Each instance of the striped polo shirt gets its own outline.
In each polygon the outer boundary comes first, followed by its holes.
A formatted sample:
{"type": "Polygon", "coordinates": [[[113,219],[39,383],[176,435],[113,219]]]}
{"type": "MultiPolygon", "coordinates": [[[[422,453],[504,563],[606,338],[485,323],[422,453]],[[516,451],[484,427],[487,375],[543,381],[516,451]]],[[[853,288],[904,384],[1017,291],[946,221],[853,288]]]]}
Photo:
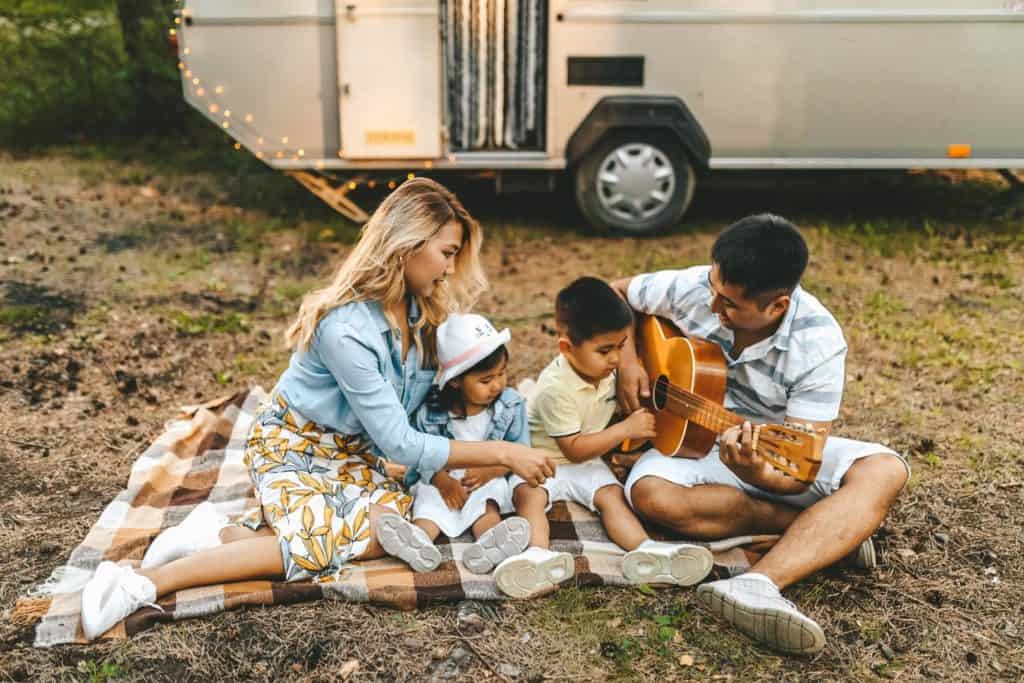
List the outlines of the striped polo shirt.
{"type": "Polygon", "coordinates": [[[727,365],[727,387],[724,407],[756,422],[781,422],[786,416],[814,421],[832,421],[838,416],[845,376],[845,359],[848,348],[839,325],[833,316],[817,299],[798,286],[793,292],[790,305],[774,335],[746,348],[736,360],[730,354],[734,341],[733,331],[723,326],[711,307],[713,294],[709,280],[710,266],[698,266],[682,270],[657,272],[634,277],[629,285],[628,300],[633,309],[669,319],[684,333],[717,343],[725,353],[727,365]]]}

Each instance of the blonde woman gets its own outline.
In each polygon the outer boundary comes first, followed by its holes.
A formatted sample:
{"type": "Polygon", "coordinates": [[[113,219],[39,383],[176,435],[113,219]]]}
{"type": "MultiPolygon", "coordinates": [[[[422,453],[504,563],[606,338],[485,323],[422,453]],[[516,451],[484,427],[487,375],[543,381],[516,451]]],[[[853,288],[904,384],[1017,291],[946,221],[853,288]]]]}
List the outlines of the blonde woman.
{"type": "MultiPolygon", "coordinates": [[[[448,467],[504,466],[536,485],[553,475],[554,467],[545,452],[506,441],[463,443],[413,430],[408,417],[421,405],[436,374],[436,330],[451,311],[468,309],[487,284],[479,260],[482,235],[479,226],[454,195],[433,180],[417,179],[404,183],[380,205],[328,287],[309,293],[286,337],[294,354],[272,393],[272,404],[255,420],[247,442],[246,459],[261,508],[245,518],[245,526],[228,526],[207,503],[196,508],[183,523],[164,532],[153,542],[139,570],[103,561],[82,594],[82,621],[85,637],[93,640],[134,611],[168,593],[192,587],[266,577],[300,580],[333,575],[352,560],[379,558],[385,553],[377,538],[378,517],[389,521],[390,536],[419,531],[408,523],[411,500],[404,483],[389,476],[384,464],[389,461],[409,468],[408,484],[448,467]]],[[[411,535],[402,542],[402,552],[430,552],[434,545],[411,535]]]]}

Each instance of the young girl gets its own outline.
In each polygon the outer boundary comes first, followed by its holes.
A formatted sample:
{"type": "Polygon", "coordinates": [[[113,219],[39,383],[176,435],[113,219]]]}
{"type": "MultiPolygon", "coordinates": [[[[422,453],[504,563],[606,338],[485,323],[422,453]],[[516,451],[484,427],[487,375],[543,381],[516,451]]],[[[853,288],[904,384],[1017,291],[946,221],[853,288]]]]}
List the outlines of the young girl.
{"type": "MultiPolygon", "coordinates": [[[[468,469],[447,469],[434,473],[413,471],[407,481],[433,474],[433,479],[416,484],[411,491],[414,497],[412,524],[397,515],[381,515],[377,528],[377,537],[385,551],[405,561],[417,572],[432,571],[439,563],[442,557],[433,542],[442,531],[450,538],[456,538],[471,528],[476,541],[463,554],[463,563],[472,573],[488,573],[503,560],[524,551],[530,538],[530,524],[520,516],[501,521],[501,513],[512,512],[511,493],[505,476],[509,469],[500,467],[479,467],[468,469]]],[[[453,314],[438,328],[438,348],[440,369],[436,382],[441,389],[415,413],[414,423],[419,431],[465,442],[502,440],[530,445],[525,401],[517,392],[507,387],[508,329],[498,333],[486,318],[472,314],[453,314]]]]}
{"type": "Polygon", "coordinates": [[[329,285],[307,295],[286,337],[293,357],[272,392],[272,403],[252,422],[245,455],[259,505],[245,527],[226,526],[212,514],[184,526],[204,529],[205,533],[175,532],[140,569],[103,561],[80,596],[84,637],[93,640],[140,607],[169,593],[188,588],[267,577],[296,581],[334,575],[352,560],[374,559],[384,554],[374,534],[382,516],[410,514],[411,499],[402,483],[388,475],[387,460],[423,472],[452,468],[503,465],[536,485],[553,474],[554,466],[545,452],[503,441],[468,444],[415,430],[408,419],[420,406],[434,379],[437,360],[436,331],[451,311],[468,309],[486,284],[479,262],[482,231],[453,193],[431,180],[419,178],[406,182],[380,204],[329,285]]]}

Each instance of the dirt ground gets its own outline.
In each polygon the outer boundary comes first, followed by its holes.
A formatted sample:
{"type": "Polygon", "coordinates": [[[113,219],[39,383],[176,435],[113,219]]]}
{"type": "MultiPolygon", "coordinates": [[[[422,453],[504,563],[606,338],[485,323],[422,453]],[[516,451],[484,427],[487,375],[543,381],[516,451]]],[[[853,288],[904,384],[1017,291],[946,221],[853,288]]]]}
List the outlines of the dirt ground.
{"type": "MultiPolygon", "coordinates": [[[[1020,348],[1024,347],[1024,222],[1004,198],[1005,183],[992,173],[716,175],[702,188],[685,226],[657,239],[639,241],[589,237],[564,196],[496,197],[484,183],[455,185],[486,228],[485,260],[493,285],[478,309],[513,331],[512,373],[517,379],[538,372],[554,352],[550,312],[555,291],[578,275],[616,276],[705,262],[716,231],[746,213],[772,209],[804,227],[813,255],[805,285],[837,315],[850,346],[844,405],[836,433],[882,442],[907,455],[915,471],[909,486],[875,538],[883,561],[876,571],[831,569],[788,591],[788,597],[824,626],[827,650],[813,659],[787,659],[758,647],[702,611],[689,590],[563,589],[548,599],[491,606],[482,635],[463,638],[454,604],[411,613],[337,602],[247,609],[158,628],[129,641],[85,647],[31,648],[32,630],[0,618],[0,678],[44,680],[409,680],[453,678],[524,680],[677,680],[1020,679],[1024,674],[1024,580],[1021,555],[1024,472],[1018,437],[1024,417],[1020,348]]],[[[214,398],[255,383],[269,389],[288,360],[280,336],[305,291],[324,278],[349,248],[357,230],[307,197],[287,178],[264,172],[217,173],[169,163],[54,152],[23,159],[0,155],[0,412],[0,462],[7,492],[0,506],[0,610],[4,611],[66,559],[125,481],[132,461],[182,405],[214,398]]]]}

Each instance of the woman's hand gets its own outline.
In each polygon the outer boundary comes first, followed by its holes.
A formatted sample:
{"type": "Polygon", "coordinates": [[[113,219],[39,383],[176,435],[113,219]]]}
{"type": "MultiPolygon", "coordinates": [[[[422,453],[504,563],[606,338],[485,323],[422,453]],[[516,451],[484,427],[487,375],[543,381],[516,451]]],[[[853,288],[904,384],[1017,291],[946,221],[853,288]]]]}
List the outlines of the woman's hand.
{"type": "Polygon", "coordinates": [[[468,498],[468,492],[462,482],[450,476],[447,472],[442,471],[435,474],[433,478],[432,483],[438,490],[449,509],[454,510],[461,510],[468,498]]]}
{"type": "Polygon", "coordinates": [[[650,396],[650,383],[648,375],[642,365],[638,361],[619,366],[617,381],[617,396],[620,412],[624,415],[629,415],[640,409],[650,396]]]}
{"type": "Polygon", "coordinates": [[[479,467],[467,469],[462,481],[463,486],[469,491],[473,491],[481,487],[490,481],[496,478],[505,476],[508,472],[507,468],[499,466],[491,467],[479,467]]]}
{"type": "Polygon", "coordinates": [[[502,454],[501,460],[503,465],[522,478],[531,486],[539,486],[548,478],[554,476],[555,466],[547,450],[527,447],[519,444],[508,443],[502,454]]]}

